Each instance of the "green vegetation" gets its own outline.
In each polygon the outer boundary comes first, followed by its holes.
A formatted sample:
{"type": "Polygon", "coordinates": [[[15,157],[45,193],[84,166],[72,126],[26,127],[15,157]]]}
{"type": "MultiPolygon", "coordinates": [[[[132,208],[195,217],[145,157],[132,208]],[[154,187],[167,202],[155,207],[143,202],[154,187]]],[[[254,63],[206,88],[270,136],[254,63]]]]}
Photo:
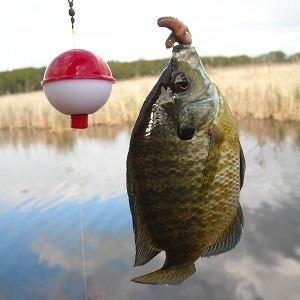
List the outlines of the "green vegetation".
{"type": "MultiPolygon", "coordinates": [[[[41,81],[45,71],[45,67],[40,68],[28,68],[2,72],[0,72],[0,95],[11,94],[41,90],[41,81]]],[[[229,57],[220,56],[212,57],[201,57],[203,64],[207,67],[222,67],[257,64],[274,63],[283,63],[296,62],[300,61],[300,52],[288,57],[283,51],[276,51],[256,57],[249,57],[244,55],[229,57]]],[[[161,73],[161,72],[166,65],[169,59],[160,59],[158,60],[141,60],[130,62],[126,62],[112,61],[108,62],[114,77],[117,80],[136,78],[147,76],[155,76],[161,73]]]]}
{"type": "Polygon", "coordinates": [[[145,76],[149,76],[156,75],[160,74],[165,67],[169,59],[162,59],[158,60],[140,60],[131,62],[127,62],[109,61],[108,64],[113,74],[113,77],[117,80],[137,78],[145,76]]]}
{"type": "MultiPolygon", "coordinates": [[[[240,120],[251,118],[256,120],[261,119],[284,121],[300,121],[300,61],[296,63],[284,63],[256,64],[239,66],[210,68],[208,72],[211,79],[220,89],[227,101],[235,120],[240,120]]],[[[33,92],[2,95],[0,99],[0,129],[8,129],[12,132],[18,128],[47,129],[57,131],[69,129],[70,117],[62,114],[49,104],[42,90],[33,92]]],[[[103,108],[96,113],[89,116],[89,125],[120,125],[124,126],[129,123],[135,122],[145,99],[157,81],[157,75],[153,76],[144,76],[132,79],[118,81],[113,87],[109,101],[103,108]]]]}
{"type": "Polygon", "coordinates": [[[45,71],[45,67],[41,68],[28,68],[9,71],[4,72],[0,72],[0,95],[34,91],[41,89],[41,81],[43,77],[45,71]]]}

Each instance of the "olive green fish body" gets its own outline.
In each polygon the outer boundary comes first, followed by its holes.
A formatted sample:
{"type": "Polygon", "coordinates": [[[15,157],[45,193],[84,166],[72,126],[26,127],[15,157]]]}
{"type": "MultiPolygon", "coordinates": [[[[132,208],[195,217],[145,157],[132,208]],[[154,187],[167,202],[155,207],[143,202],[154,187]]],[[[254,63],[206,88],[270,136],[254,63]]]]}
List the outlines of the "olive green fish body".
{"type": "Polygon", "coordinates": [[[237,132],[228,106],[216,87],[209,79],[194,48],[180,45],[174,48],[173,57],[144,103],[139,117],[133,130],[127,161],[127,184],[136,242],[136,266],[145,264],[161,251],[166,251],[166,261],[162,269],[135,279],[136,282],[155,284],[178,284],[195,272],[194,262],[200,257],[214,255],[230,250],[236,245],[240,238],[243,219],[239,201],[239,196],[243,173],[241,169],[241,149],[237,132]]]}

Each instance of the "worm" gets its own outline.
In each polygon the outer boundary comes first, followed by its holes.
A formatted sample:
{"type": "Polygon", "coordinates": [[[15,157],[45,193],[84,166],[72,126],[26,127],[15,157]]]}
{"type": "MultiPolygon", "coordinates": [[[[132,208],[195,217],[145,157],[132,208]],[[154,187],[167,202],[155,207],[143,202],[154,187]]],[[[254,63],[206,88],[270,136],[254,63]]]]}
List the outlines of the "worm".
{"type": "Polygon", "coordinates": [[[178,42],[180,44],[191,45],[192,41],[192,37],[187,26],[176,18],[172,17],[162,17],[158,19],[157,23],[159,27],[165,27],[171,30],[172,32],[167,39],[165,43],[167,49],[173,47],[174,43],[178,42]]]}

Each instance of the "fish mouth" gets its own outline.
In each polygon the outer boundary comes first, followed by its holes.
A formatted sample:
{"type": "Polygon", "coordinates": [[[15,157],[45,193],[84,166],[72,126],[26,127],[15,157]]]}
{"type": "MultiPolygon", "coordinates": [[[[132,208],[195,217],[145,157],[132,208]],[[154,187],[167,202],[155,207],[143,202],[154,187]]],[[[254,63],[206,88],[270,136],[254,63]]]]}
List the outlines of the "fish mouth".
{"type": "Polygon", "coordinates": [[[187,125],[180,125],[182,126],[178,126],[177,130],[177,134],[180,139],[183,140],[189,140],[193,138],[195,132],[195,128],[193,126],[187,125]]]}
{"type": "Polygon", "coordinates": [[[175,45],[173,48],[173,52],[180,52],[181,50],[188,49],[194,49],[194,47],[190,45],[182,44],[178,44],[180,45],[175,45]]]}

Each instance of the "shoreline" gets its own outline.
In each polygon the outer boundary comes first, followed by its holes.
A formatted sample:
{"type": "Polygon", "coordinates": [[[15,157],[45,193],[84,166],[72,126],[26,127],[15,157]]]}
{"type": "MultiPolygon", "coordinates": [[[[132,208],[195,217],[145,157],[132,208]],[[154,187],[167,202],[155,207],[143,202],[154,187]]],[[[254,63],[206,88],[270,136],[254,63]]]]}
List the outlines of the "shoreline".
{"type": "MultiPolygon", "coordinates": [[[[209,68],[208,74],[212,81],[216,84],[227,101],[235,120],[241,120],[245,118],[250,118],[258,120],[293,121],[300,121],[300,63],[289,64],[253,65],[223,68],[209,68]]],[[[49,103],[42,90],[34,92],[5,95],[0,96],[0,129],[35,128],[59,131],[69,127],[70,117],[55,110],[49,103]]],[[[135,122],[143,102],[158,79],[158,76],[151,76],[119,81],[114,84],[110,98],[105,106],[94,114],[89,116],[89,126],[96,125],[115,125],[126,124],[135,122]]]]}

